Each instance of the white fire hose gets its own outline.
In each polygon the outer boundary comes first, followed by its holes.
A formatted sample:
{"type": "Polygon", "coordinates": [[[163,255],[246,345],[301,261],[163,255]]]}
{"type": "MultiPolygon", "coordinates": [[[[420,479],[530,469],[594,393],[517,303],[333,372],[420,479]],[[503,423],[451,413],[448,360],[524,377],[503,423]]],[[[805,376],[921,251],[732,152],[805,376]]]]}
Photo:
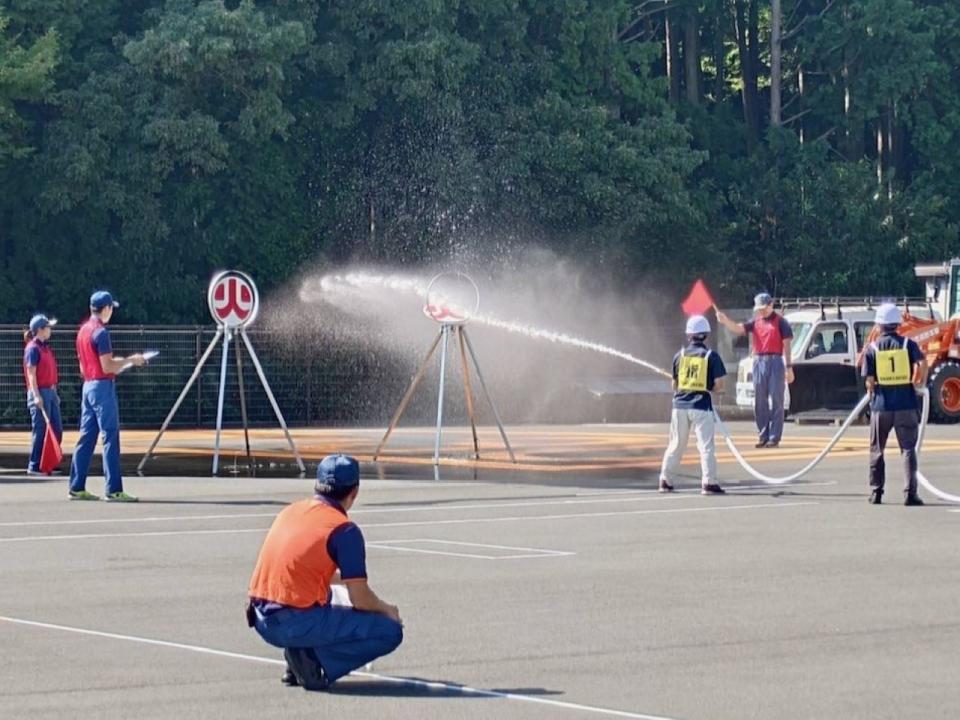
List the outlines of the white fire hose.
{"type": "MultiPolygon", "coordinates": [[[[869,402],[869,395],[865,395],[847,417],[839,429],[817,456],[801,469],[787,476],[777,477],[768,476],[758,471],[747,462],[735,445],[729,431],[718,414],[714,411],[717,427],[724,438],[729,449],[741,466],[753,477],[763,483],[777,485],[790,483],[804,476],[816,467],[836,445],[844,434],[863,411],[869,402]]],[[[922,398],[922,412],[916,448],[919,457],[929,416],[930,398],[929,390],[924,388],[917,391],[922,398]]],[[[918,469],[917,476],[918,482],[929,492],[943,501],[960,504],[960,496],[947,493],[937,488],[918,469]]]]}
{"type": "MultiPolygon", "coordinates": [[[[918,482],[929,492],[938,498],[946,502],[953,503],[960,503],[960,496],[954,495],[941,490],[934,486],[918,468],[917,474],[918,482]]],[[[917,444],[917,455],[919,456],[929,416],[930,400],[929,389],[924,388],[919,391],[923,398],[922,414],[917,444]]]]}

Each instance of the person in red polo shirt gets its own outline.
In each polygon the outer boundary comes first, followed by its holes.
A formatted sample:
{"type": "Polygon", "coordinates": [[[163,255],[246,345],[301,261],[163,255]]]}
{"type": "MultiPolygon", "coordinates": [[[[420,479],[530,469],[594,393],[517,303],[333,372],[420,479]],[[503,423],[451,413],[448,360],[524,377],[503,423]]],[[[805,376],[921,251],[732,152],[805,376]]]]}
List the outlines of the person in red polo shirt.
{"type": "Polygon", "coordinates": [[[63,432],[59,397],[57,392],[58,376],[58,368],[54,354],[48,343],[57,320],[49,318],[42,314],[37,314],[31,319],[28,330],[24,336],[26,343],[23,360],[24,374],[27,391],[27,405],[31,416],[32,426],[31,451],[28,463],[28,475],[40,474],[40,465],[48,418],[58,441],[61,441],[63,432]]]}
{"type": "Polygon", "coordinates": [[[112,502],[137,502],[137,498],[124,492],[120,464],[119,413],[115,382],[116,374],[128,363],[141,367],[146,361],[140,353],[124,358],[114,356],[107,325],[119,305],[108,291],[93,292],[90,299],[90,317],[81,327],[77,335],[76,346],[82,378],[80,431],[71,464],[69,498],[73,500],[100,500],[98,496],[86,490],[86,481],[98,434],[102,435],[104,472],[106,485],[105,501],[112,502]]]}
{"type": "Polygon", "coordinates": [[[341,677],[396,649],[404,637],[398,607],[382,601],[368,585],[363,534],[346,514],[355,502],[359,488],[359,466],[355,458],[330,454],[319,464],[314,497],[293,503],[280,512],[266,536],[249,585],[248,623],[269,644],[283,649],[288,668],[282,682],[309,690],[324,690],[341,677]],[[334,584],[337,573],[343,585],[334,584]]]}
{"type": "Polygon", "coordinates": [[[757,448],[774,448],[780,444],[784,423],[784,409],[785,383],[792,383],[794,379],[791,351],[793,334],[789,323],[778,313],[774,311],[772,297],[766,293],[759,293],[754,299],[755,318],[745,323],[737,323],[720,311],[716,310],[718,321],[736,335],[751,335],[753,342],[753,372],[755,419],[758,432],[757,448]]]}

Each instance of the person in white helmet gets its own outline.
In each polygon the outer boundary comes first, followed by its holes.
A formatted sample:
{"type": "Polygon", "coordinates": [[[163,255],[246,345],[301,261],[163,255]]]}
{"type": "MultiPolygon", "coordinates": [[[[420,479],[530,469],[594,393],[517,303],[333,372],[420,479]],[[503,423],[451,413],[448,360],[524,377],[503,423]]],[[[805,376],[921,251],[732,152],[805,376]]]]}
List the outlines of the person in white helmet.
{"type": "Polygon", "coordinates": [[[870,457],[869,483],[871,488],[870,504],[881,504],[884,491],[885,475],[884,449],[891,430],[895,432],[901,453],[905,475],[904,504],[910,506],[924,505],[917,492],[917,461],[916,446],[919,432],[918,401],[915,389],[925,386],[928,366],[923,353],[916,342],[899,334],[898,328],[902,320],[901,312],[895,305],[887,303],[878,307],[875,319],[881,336],[869,345],[864,354],[861,371],[871,398],[870,457]]]}
{"type": "Polygon", "coordinates": [[[669,443],[663,459],[659,484],[660,492],[671,492],[674,488],[672,482],[678,471],[692,429],[695,433],[701,460],[701,493],[706,494],[723,494],[724,490],[717,482],[717,471],[713,406],[711,393],[723,391],[726,369],[720,355],[707,347],[706,341],[711,329],[709,322],[701,314],[689,317],[686,326],[688,344],[674,357],[672,374],[674,394],[669,443]]]}

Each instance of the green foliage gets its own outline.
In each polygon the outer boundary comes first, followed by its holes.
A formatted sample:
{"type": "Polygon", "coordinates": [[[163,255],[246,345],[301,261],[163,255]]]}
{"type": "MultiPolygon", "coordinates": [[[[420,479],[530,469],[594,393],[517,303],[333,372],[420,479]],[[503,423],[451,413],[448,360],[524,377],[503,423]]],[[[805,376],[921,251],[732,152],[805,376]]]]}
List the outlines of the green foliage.
{"type": "Polygon", "coordinates": [[[498,251],[505,244],[536,241],[603,266],[602,277],[633,286],[648,276],[680,286],[702,273],[735,304],[762,288],[790,293],[914,291],[910,264],[957,254],[960,205],[960,11],[952,0],[784,0],[783,127],[768,127],[771,12],[768,0],[742,0],[744,35],[738,38],[734,0],[675,0],[642,4],[620,0],[156,0],[10,0],[0,12],[0,260],[6,281],[0,289],[0,312],[10,321],[41,307],[77,320],[90,288],[107,284],[124,299],[123,319],[144,322],[203,321],[202,290],[214,268],[237,265],[253,272],[269,292],[316,256],[411,262],[498,251]],[[744,72],[756,71],[756,124],[744,122],[744,72]],[[667,75],[665,19],[673,29],[678,54],[667,75]],[[741,45],[755,35],[760,45],[740,58],[741,45]]]}
{"type": "Polygon", "coordinates": [[[53,30],[25,43],[22,37],[12,31],[9,18],[5,16],[0,7],[0,170],[11,159],[24,157],[32,149],[29,143],[30,123],[21,113],[18,106],[40,103],[46,100],[52,88],[51,75],[57,63],[59,45],[57,33],[53,30]]]}

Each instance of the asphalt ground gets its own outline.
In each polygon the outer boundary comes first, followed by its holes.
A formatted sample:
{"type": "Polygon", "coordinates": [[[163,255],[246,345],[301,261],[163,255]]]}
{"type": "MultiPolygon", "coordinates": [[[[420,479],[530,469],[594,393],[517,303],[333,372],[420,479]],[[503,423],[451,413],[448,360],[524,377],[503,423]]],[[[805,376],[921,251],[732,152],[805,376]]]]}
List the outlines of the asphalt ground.
{"type": "MultiPolygon", "coordinates": [[[[246,627],[243,615],[246,585],[264,532],[282,505],[309,494],[310,481],[294,478],[130,477],[126,487],[144,500],[136,505],[66,502],[66,480],[25,478],[10,464],[0,482],[0,718],[491,718],[657,717],[690,720],[762,718],[955,718],[960,704],[960,551],[960,507],[939,504],[925,492],[926,508],[900,506],[898,464],[890,452],[887,505],[866,505],[866,428],[855,427],[839,449],[803,481],[783,488],[759,485],[722,453],[721,480],[731,492],[722,497],[699,496],[694,455],[675,495],[656,494],[656,460],[666,441],[663,425],[583,429],[594,441],[577,448],[562,429],[542,440],[563,448],[567,463],[524,470],[457,464],[434,477],[428,463],[365,464],[366,480],[353,516],[366,533],[371,584],[386,599],[399,605],[405,622],[405,643],[394,653],[321,694],[281,686],[282,657],[246,627]],[[605,446],[634,447],[632,454],[595,450],[605,446]]],[[[788,427],[784,447],[746,453],[764,472],[785,474],[804,464],[826,442],[831,429],[788,427]]],[[[933,426],[920,464],[932,482],[960,494],[958,429],[933,426]]],[[[746,445],[750,427],[736,423],[733,430],[746,445]]],[[[528,459],[536,441],[518,442],[528,459]]],[[[102,479],[91,478],[89,489],[100,492],[102,479]]]]}

